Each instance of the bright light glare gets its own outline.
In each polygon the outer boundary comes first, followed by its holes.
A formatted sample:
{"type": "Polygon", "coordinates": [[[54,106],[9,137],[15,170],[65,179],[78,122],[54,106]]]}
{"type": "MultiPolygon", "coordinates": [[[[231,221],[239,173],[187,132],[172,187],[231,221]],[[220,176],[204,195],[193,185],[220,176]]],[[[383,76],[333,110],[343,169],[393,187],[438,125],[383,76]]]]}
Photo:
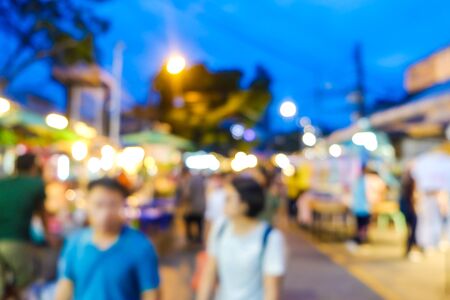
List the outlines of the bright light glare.
{"type": "Polygon", "coordinates": [[[329,152],[331,156],[337,158],[341,156],[342,154],[342,148],[341,146],[337,144],[334,144],[329,147],[329,152]]]}
{"type": "Polygon", "coordinates": [[[157,175],[158,171],[158,167],[156,163],[156,160],[152,157],[150,156],[146,158],[145,157],[144,164],[147,170],[148,175],[153,176],[157,175]]]}
{"type": "Polygon", "coordinates": [[[373,151],[377,150],[378,147],[378,143],[377,138],[375,133],[368,131],[366,132],[359,132],[354,134],[352,138],[352,142],[356,145],[360,146],[364,146],[368,151],[373,151]]]}
{"type": "Polygon", "coordinates": [[[116,156],[117,165],[123,168],[127,173],[132,174],[136,174],[144,159],[145,155],[145,151],[143,148],[139,147],[128,147],[124,149],[123,150],[123,151],[116,156]]]}
{"type": "Polygon", "coordinates": [[[291,118],[295,116],[297,112],[297,108],[296,104],[292,101],[291,100],[287,100],[283,102],[280,107],[280,113],[282,117],[287,118],[291,118]]]}
{"type": "Polygon", "coordinates": [[[247,156],[247,163],[249,168],[255,168],[258,164],[258,160],[256,156],[252,154],[251,154],[247,156]]]}
{"type": "Polygon", "coordinates": [[[245,131],[245,127],[243,125],[239,124],[235,124],[231,126],[230,130],[232,135],[234,139],[241,139],[243,136],[245,131]]]}
{"type": "Polygon", "coordinates": [[[87,139],[91,139],[96,137],[97,133],[96,129],[87,125],[86,123],[82,122],[76,122],[73,128],[75,132],[76,133],[81,136],[87,139]]]}
{"type": "Polygon", "coordinates": [[[101,149],[101,155],[102,153],[101,162],[101,167],[104,171],[108,171],[112,169],[114,166],[115,159],[116,155],[116,151],[112,146],[108,145],[104,145],[101,149]]]}
{"type": "Polygon", "coordinates": [[[302,139],[303,143],[307,146],[309,146],[311,147],[315,145],[317,141],[317,139],[315,135],[311,132],[307,132],[303,135],[302,139]]]}
{"type": "Polygon", "coordinates": [[[77,161],[81,161],[85,159],[87,157],[88,153],[88,147],[86,143],[82,141],[76,141],[72,146],[72,157],[77,161]]]}
{"type": "Polygon", "coordinates": [[[101,163],[100,159],[96,157],[93,157],[88,160],[88,170],[92,173],[94,174],[99,172],[101,168],[101,163]]]}
{"type": "Polygon", "coordinates": [[[252,154],[247,155],[246,153],[242,152],[237,152],[233,160],[231,162],[231,166],[232,170],[236,172],[240,172],[246,169],[253,168],[255,168],[258,164],[258,160],[256,156],[252,154]]]}
{"type": "Polygon", "coordinates": [[[178,74],[182,72],[186,66],[186,62],[185,58],[180,55],[175,55],[171,57],[170,57],[167,63],[167,67],[166,65],[167,70],[169,73],[174,75],[178,74]]]}
{"type": "Polygon", "coordinates": [[[108,145],[104,145],[101,149],[101,153],[103,157],[108,157],[110,158],[115,156],[116,155],[116,151],[112,146],[108,145]]]}
{"type": "Polygon", "coordinates": [[[290,177],[294,175],[295,173],[295,167],[291,165],[289,165],[284,168],[283,169],[282,171],[284,175],[290,177]]]}
{"type": "Polygon", "coordinates": [[[68,156],[66,155],[59,155],[58,159],[57,160],[57,176],[59,180],[64,181],[68,179],[70,174],[70,160],[68,156]]]}
{"type": "Polygon", "coordinates": [[[59,114],[53,113],[52,113],[48,115],[47,116],[45,120],[47,125],[50,127],[61,130],[67,128],[68,124],[68,119],[64,116],[59,114]]]}
{"type": "Polygon", "coordinates": [[[202,170],[206,170],[208,169],[212,171],[217,171],[220,167],[220,161],[212,154],[206,154],[202,155],[195,155],[187,157],[185,162],[186,166],[190,169],[202,170]]]}
{"type": "Polygon", "coordinates": [[[68,189],[64,194],[66,199],[69,201],[75,201],[77,197],[77,192],[72,189],[68,189]]]}
{"type": "Polygon", "coordinates": [[[243,136],[245,141],[249,142],[253,142],[256,138],[256,132],[252,129],[246,129],[243,136]]]}
{"type": "Polygon", "coordinates": [[[290,165],[290,161],[288,157],[284,154],[282,153],[280,153],[275,156],[274,161],[275,163],[278,167],[283,169],[290,165]]]}
{"type": "Polygon", "coordinates": [[[11,105],[10,101],[2,97],[0,97],[0,115],[7,113],[11,109],[11,105]]]}

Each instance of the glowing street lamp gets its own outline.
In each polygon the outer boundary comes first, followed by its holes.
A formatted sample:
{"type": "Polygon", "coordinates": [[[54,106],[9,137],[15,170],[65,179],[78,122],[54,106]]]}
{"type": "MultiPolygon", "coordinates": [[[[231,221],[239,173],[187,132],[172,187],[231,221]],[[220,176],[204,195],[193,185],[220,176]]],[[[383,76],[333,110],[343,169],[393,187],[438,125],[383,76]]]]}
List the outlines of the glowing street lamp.
{"type": "Polygon", "coordinates": [[[169,73],[173,75],[179,74],[180,73],[185,69],[186,65],[186,61],[184,57],[180,55],[175,55],[171,57],[168,60],[166,68],[168,72],[169,73]]]}
{"type": "Polygon", "coordinates": [[[2,97],[0,97],[0,115],[2,115],[10,111],[11,107],[11,105],[10,101],[2,97]]]}
{"type": "Polygon", "coordinates": [[[61,130],[67,128],[68,124],[69,123],[67,118],[64,116],[59,114],[53,113],[52,113],[48,115],[47,116],[45,120],[47,125],[50,127],[61,130]]]}
{"type": "Polygon", "coordinates": [[[286,100],[281,104],[280,109],[280,113],[282,117],[287,118],[291,118],[295,116],[297,112],[297,107],[295,103],[291,100],[286,100]]]}

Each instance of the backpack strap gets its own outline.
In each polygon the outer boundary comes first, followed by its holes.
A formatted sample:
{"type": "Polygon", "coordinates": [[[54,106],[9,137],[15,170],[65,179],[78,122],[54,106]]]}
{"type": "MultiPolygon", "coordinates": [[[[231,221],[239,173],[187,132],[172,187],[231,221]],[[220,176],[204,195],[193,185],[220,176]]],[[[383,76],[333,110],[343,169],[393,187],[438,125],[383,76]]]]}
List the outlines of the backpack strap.
{"type": "Polygon", "coordinates": [[[225,220],[220,226],[216,236],[218,242],[219,241],[220,241],[223,235],[228,224],[227,220],[226,222],[225,220]]]}
{"type": "Polygon", "coordinates": [[[270,224],[268,225],[267,225],[265,229],[264,229],[262,242],[261,255],[260,253],[261,268],[263,267],[263,263],[264,257],[268,242],[269,236],[273,229],[273,228],[270,224]]]}

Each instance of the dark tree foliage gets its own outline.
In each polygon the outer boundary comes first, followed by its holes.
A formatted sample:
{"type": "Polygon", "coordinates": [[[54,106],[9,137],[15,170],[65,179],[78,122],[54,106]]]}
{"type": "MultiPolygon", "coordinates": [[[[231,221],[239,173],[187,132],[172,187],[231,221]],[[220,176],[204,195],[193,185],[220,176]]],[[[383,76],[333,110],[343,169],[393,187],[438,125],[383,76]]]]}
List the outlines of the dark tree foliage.
{"type": "Polygon", "coordinates": [[[94,36],[107,30],[109,25],[107,21],[95,14],[92,5],[98,3],[105,2],[109,0],[0,0],[0,33],[1,41],[8,44],[1,45],[2,51],[0,58],[0,86],[7,84],[28,67],[36,62],[44,59],[55,65],[70,65],[80,62],[91,63],[95,61],[95,55],[94,36]]]}
{"type": "Polygon", "coordinates": [[[266,70],[258,65],[254,78],[247,87],[242,87],[242,72],[238,70],[210,71],[203,65],[195,65],[177,75],[171,75],[164,69],[160,71],[153,81],[153,89],[159,96],[159,102],[157,120],[170,124],[174,133],[193,140],[201,146],[213,150],[224,152],[230,147],[242,146],[240,142],[232,140],[229,129],[230,124],[241,123],[248,127],[252,127],[260,121],[271,98],[270,86],[271,80],[266,70]]]}

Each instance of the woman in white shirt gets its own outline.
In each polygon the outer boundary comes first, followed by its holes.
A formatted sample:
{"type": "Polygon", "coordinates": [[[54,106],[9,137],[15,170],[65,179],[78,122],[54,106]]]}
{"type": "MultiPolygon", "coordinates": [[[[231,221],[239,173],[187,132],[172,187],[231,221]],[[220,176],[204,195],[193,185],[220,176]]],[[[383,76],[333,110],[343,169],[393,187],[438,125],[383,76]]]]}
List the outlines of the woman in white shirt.
{"type": "Polygon", "coordinates": [[[282,277],[285,272],[286,265],[285,244],[282,234],[268,224],[259,220],[258,216],[264,208],[265,194],[263,189],[255,180],[245,177],[236,177],[227,188],[227,198],[225,208],[226,218],[214,224],[209,236],[208,247],[208,261],[203,273],[197,300],[209,300],[216,294],[216,299],[225,300],[275,300],[280,299],[282,277]]]}

